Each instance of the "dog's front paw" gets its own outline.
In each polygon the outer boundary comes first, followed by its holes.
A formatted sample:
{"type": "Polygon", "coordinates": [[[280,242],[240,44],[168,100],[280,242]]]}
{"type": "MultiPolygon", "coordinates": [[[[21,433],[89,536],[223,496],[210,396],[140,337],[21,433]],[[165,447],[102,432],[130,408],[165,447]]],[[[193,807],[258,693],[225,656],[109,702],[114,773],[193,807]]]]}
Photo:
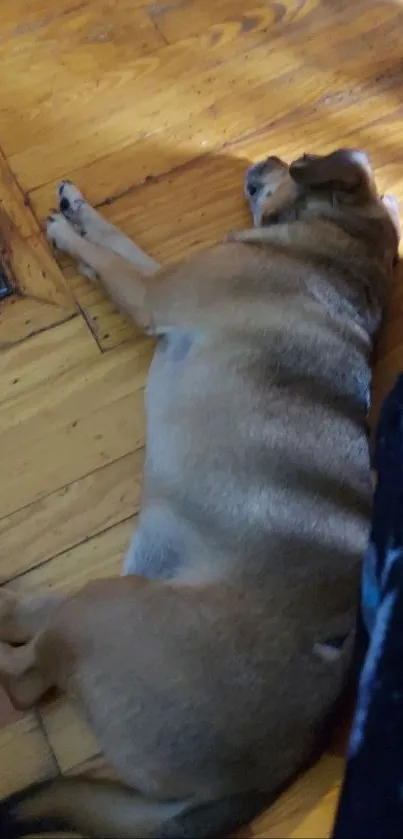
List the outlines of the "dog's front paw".
{"type": "Polygon", "coordinates": [[[81,235],[85,235],[85,229],[84,229],[82,209],[86,203],[84,198],[76,186],[68,180],[64,180],[59,185],[57,189],[57,195],[59,202],[60,212],[77,228],[81,235]]]}
{"type": "Polygon", "coordinates": [[[46,232],[50,241],[57,249],[69,252],[74,238],[75,233],[71,226],[62,213],[53,212],[47,219],[46,232]]]}

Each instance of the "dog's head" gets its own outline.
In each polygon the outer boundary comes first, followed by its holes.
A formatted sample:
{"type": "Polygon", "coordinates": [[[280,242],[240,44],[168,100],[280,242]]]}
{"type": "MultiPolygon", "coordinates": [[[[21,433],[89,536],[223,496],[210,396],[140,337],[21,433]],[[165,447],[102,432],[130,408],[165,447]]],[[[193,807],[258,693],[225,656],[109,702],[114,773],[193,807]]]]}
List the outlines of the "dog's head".
{"type": "Polygon", "coordinates": [[[325,156],[305,154],[289,166],[277,157],[271,157],[250,167],[247,173],[245,184],[245,193],[251,207],[255,226],[264,226],[281,222],[287,222],[312,216],[338,220],[345,225],[349,218],[354,225],[376,222],[380,245],[384,252],[391,255],[392,260],[396,262],[400,235],[399,206],[392,196],[379,196],[369,160],[364,152],[350,149],[342,149],[325,156]]]}

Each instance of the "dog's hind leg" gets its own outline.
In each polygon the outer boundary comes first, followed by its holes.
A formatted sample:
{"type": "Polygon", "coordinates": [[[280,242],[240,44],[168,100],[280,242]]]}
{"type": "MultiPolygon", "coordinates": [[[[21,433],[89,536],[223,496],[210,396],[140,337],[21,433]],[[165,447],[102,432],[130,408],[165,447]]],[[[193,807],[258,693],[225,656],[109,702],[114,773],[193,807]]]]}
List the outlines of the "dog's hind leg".
{"type": "Polygon", "coordinates": [[[0,821],[7,829],[7,836],[18,837],[72,830],[89,837],[108,839],[193,839],[219,839],[247,823],[262,810],[267,803],[267,795],[260,793],[246,793],[204,803],[196,803],[188,799],[162,801],[142,796],[135,791],[118,783],[80,777],[76,778],[64,778],[31,787],[0,803],[0,821]]]}
{"type": "Polygon", "coordinates": [[[189,804],[185,801],[160,801],[147,798],[120,783],[83,777],[62,778],[46,783],[36,784],[0,803],[0,822],[9,828],[10,835],[19,836],[45,834],[49,831],[73,831],[85,836],[107,839],[150,839],[162,836],[161,825],[176,818],[189,804]]]}

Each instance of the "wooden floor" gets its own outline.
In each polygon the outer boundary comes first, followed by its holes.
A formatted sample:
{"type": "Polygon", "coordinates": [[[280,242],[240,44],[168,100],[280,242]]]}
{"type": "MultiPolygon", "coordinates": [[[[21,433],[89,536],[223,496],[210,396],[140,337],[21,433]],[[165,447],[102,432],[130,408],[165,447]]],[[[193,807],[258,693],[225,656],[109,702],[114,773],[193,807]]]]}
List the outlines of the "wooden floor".
{"type": "MultiPolygon", "coordinates": [[[[402,54],[403,4],[397,0],[254,0],[161,0],[1,0],[0,169],[0,221],[3,256],[25,297],[0,303],[0,437],[2,476],[0,487],[0,581],[12,586],[73,589],[92,577],[118,572],[138,507],[143,453],[143,389],[152,346],[114,312],[108,301],[63,260],[57,265],[41,234],[58,179],[69,177],[115,222],[160,260],[171,260],[218,239],[230,228],[248,221],[242,195],[242,181],[246,163],[270,152],[291,158],[305,151],[324,151],[340,145],[359,145],[372,154],[382,188],[403,195],[403,71],[402,54]]],[[[55,699],[36,713],[18,715],[0,698],[0,794],[7,794],[36,779],[79,768],[96,756],[99,748],[72,707],[55,699]]],[[[273,808],[252,826],[254,837],[323,837],[329,834],[343,761],[334,749],[273,808]]],[[[375,404],[403,364],[403,294],[397,289],[387,329],[380,341],[375,404]]]]}

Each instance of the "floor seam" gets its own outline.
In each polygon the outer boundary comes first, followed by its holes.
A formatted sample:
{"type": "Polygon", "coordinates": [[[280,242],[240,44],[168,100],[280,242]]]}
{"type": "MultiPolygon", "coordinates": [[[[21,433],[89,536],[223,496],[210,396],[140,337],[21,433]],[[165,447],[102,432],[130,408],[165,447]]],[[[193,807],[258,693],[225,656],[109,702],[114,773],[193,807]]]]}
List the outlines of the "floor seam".
{"type": "Polygon", "coordinates": [[[90,542],[94,539],[99,537],[107,533],[114,528],[132,519],[136,519],[139,515],[140,507],[134,509],[131,513],[116,521],[100,530],[93,533],[89,536],[85,537],[66,548],[64,548],[51,556],[29,567],[12,577],[2,580],[0,587],[4,585],[5,586],[23,578],[34,571],[45,567],[54,560],[83,545],[90,542]]]}
{"type": "Polygon", "coordinates": [[[50,755],[53,764],[55,769],[55,775],[59,777],[62,773],[56,754],[49,737],[39,708],[34,711],[38,726],[46,742],[50,755]]]}

